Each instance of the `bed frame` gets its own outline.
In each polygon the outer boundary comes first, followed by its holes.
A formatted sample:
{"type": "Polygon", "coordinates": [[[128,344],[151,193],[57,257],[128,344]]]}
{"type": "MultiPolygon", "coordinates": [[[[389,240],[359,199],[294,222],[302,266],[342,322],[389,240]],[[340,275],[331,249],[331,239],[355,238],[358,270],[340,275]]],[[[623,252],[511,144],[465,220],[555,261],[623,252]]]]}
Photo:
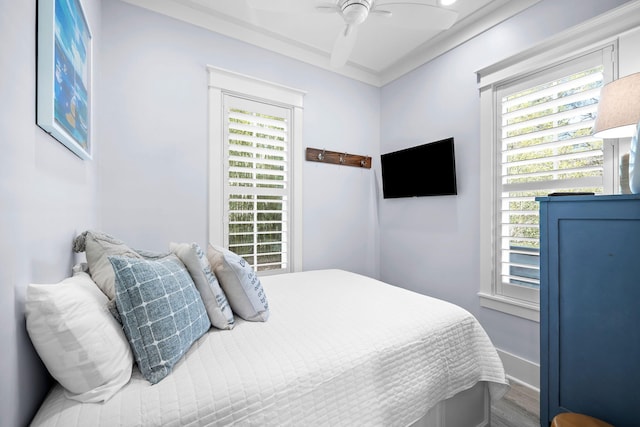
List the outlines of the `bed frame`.
{"type": "Polygon", "coordinates": [[[452,397],[439,403],[434,407],[423,417],[411,425],[411,427],[486,427],[490,426],[490,403],[489,388],[486,382],[478,382],[475,386],[452,397]]]}

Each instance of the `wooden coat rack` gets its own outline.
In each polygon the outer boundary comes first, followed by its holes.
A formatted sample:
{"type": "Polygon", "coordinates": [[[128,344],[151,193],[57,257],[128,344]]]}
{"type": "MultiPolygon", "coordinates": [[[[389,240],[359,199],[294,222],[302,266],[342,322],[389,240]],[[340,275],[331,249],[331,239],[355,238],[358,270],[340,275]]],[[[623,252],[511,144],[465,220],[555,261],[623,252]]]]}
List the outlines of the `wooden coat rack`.
{"type": "Polygon", "coordinates": [[[306,148],[306,160],[311,161],[333,164],[360,167],[370,169],[371,167],[371,157],[367,156],[357,155],[326,150],[313,148],[306,148]]]}

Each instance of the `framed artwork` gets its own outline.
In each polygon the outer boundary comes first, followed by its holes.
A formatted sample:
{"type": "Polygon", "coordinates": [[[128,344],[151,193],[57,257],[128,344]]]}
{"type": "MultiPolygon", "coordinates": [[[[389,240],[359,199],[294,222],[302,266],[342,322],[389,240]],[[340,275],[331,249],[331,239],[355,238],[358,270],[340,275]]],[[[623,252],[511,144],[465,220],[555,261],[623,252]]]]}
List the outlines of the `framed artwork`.
{"type": "Polygon", "coordinates": [[[40,127],[82,159],[90,159],[92,150],[91,131],[91,100],[92,36],[80,0],[38,0],[38,12],[37,37],[38,41],[37,62],[37,123],[40,127]]]}

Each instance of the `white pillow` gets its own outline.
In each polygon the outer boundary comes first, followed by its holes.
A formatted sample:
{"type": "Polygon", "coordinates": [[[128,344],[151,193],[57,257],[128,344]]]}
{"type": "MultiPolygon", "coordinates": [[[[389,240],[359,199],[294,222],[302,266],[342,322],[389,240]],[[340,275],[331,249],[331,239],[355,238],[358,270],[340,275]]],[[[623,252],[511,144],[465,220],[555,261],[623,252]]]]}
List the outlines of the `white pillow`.
{"type": "Polygon", "coordinates": [[[86,272],[79,272],[57,284],[28,284],[25,310],[27,330],[37,352],[50,373],[65,389],[65,393],[68,398],[82,402],[100,402],[108,400],[130,380],[133,364],[133,357],[130,347],[122,329],[106,307],[108,300],[86,272]]]}
{"type": "Polygon", "coordinates": [[[260,281],[252,267],[242,258],[229,250],[209,244],[207,254],[208,260],[226,295],[233,312],[243,319],[250,321],[267,321],[270,313],[267,298],[260,281]]]}
{"type": "Polygon", "coordinates": [[[205,254],[197,243],[171,243],[170,248],[173,253],[179,258],[186,267],[198,290],[202,299],[211,322],[214,327],[221,329],[233,329],[235,322],[233,314],[224,292],[221,288],[217,279],[213,272],[205,254]]]}

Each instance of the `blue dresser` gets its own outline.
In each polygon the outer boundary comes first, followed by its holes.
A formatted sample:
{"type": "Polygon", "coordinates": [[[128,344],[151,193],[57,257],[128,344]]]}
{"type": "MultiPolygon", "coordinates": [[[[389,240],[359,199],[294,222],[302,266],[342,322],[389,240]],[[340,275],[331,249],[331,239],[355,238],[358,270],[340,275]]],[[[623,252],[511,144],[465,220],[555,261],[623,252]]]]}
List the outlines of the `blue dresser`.
{"type": "Polygon", "coordinates": [[[539,197],[541,242],[540,261],[541,272],[540,312],[541,365],[541,426],[547,427],[555,415],[562,412],[577,412],[596,417],[619,427],[640,427],[640,195],[614,195],[610,196],[571,196],[539,197]]]}

